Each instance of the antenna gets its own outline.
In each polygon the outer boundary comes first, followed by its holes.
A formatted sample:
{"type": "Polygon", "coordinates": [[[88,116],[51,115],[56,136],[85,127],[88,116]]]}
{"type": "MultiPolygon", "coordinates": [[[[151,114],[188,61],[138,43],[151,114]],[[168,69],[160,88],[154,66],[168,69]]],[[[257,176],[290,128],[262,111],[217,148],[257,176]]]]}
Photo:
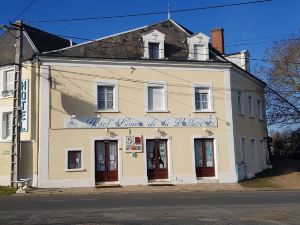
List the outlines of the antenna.
{"type": "Polygon", "coordinates": [[[171,19],[171,14],[170,5],[170,1],[168,1],[168,19],[171,19]]]}

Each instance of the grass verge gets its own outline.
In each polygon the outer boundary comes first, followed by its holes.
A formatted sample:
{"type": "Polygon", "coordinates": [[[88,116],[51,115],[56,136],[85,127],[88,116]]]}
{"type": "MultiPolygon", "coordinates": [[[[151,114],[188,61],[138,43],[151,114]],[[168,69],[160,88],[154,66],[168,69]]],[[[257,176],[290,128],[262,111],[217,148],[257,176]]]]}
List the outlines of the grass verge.
{"type": "Polygon", "coordinates": [[[14,194],[16,193],[16,189],[11,187],[4,186],[0,186],[0,196],[5,196],[9,195],[14,194]]]}
{"type": "Polygon", "coordinates": [[[275,189],[280,188],[280,185],[277,184],[271,181],[273,177],[278,175],[279,173],[280,172],[276,168],[268,169],[260,173],[256,174],[256,176],[252,179],[239,182],[240,185],[245,188],[270,188],[275,189]]]}

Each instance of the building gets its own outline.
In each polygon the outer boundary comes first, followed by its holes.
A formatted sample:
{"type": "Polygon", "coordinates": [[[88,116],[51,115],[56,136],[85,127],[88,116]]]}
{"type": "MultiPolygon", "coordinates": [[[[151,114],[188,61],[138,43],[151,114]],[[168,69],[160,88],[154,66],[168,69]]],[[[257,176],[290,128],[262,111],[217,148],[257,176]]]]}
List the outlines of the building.
{"type": "MultiPolygon", "coordinates": [[[[229,183],[251,177],[266,168],[266,140],[267,134],[264,103],[264,83],[249,72],[249,53],[245,51],[228,55],[224,54],[224,44],[223,29],[212,29],[211,38],[201,33],[193,33],[171,19],[156,24],[124,32],[81,44],[56,49],[41,53],[24,63],[23,72],[29,83],[27,128],[22,133],[20,174],[24,177],[32,177],[32,185],[39,187],[89,187],[105,184],[133,185],[155,183],[170,183],[174,184],[212,182],[229,183]]],[[[9,184],[9,152],[8,147],[9,135],[4,140],[2,135],[1,152],[0,159],[3,169],[0,175],[1,184],[9,184]]],[[[5,100],[1,100],[2,109],[2,127],[8,135],[10,123],[5,100]]]]}

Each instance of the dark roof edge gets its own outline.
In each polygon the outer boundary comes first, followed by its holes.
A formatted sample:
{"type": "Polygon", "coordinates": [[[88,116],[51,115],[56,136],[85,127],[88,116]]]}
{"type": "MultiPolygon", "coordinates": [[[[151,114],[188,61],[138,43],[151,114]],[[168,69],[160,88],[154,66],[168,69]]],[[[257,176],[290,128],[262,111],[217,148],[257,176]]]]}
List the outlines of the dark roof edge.
{"type": "Polygon", "coordinates": [[[232,64],[230,62],[212,61],[205,61],[185,60],[163,60],[165,59],[157,60],[142,59],[138,58],[134,59],[118,58],[93,58],[79,57],[71,56],[73,57],[65,56],[53,56],[45,55],[41,54],[38,59],[42,61],[45,60],[57,60],[55,61],[62,60],[67,60],[74,61],[72,60],[79,61],[79,60],[86,61],[96,61],[94,62],[101,61],[121,62],[128,63],[139,63],[137,62],[146,63],[155,63],[153,64],[161,63],[161,64],[165,63],[174,64],[179,63],[183,63],[189,65],[205,65],[209,64],[214,65],[228,65],[232,64]]]}

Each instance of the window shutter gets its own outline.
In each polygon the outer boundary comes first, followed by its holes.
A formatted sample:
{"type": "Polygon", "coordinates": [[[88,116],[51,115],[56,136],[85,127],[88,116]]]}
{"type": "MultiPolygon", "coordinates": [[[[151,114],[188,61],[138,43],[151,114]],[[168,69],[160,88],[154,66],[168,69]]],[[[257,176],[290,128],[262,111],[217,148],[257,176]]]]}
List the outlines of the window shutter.
{"type": "Polygon", "coordinates": [[[5,73],[0,71],[0,95],[2,95],[3,87],[4,74],[5,73]]]}
{"type": "Polygon", "coordinates": [[[6,90],[13,90],[14,88],[14,71],[8,71],[6,75],[6,80],[7,78],[6,83],[6,90]]]}
{"type": "Polygon", "coordinates": [[[2,139],[5,139],[7,136],[7,115],[6,113],[2,113],[2,139]]]}
{"type": "Polygon", "coordinates": [[[6,130],[7,130],[7,136],[11,137],[12,135],[12,112],[8,113],[7,114],[7,126],[8,126],[6,130]]]}
{"type": "Polygon", "coordinates": [[[148,109],[151,110],[163,110],[165,109],[164,96],[164,88],[162,87],[149,87],[148,90],[148,109]]]}

